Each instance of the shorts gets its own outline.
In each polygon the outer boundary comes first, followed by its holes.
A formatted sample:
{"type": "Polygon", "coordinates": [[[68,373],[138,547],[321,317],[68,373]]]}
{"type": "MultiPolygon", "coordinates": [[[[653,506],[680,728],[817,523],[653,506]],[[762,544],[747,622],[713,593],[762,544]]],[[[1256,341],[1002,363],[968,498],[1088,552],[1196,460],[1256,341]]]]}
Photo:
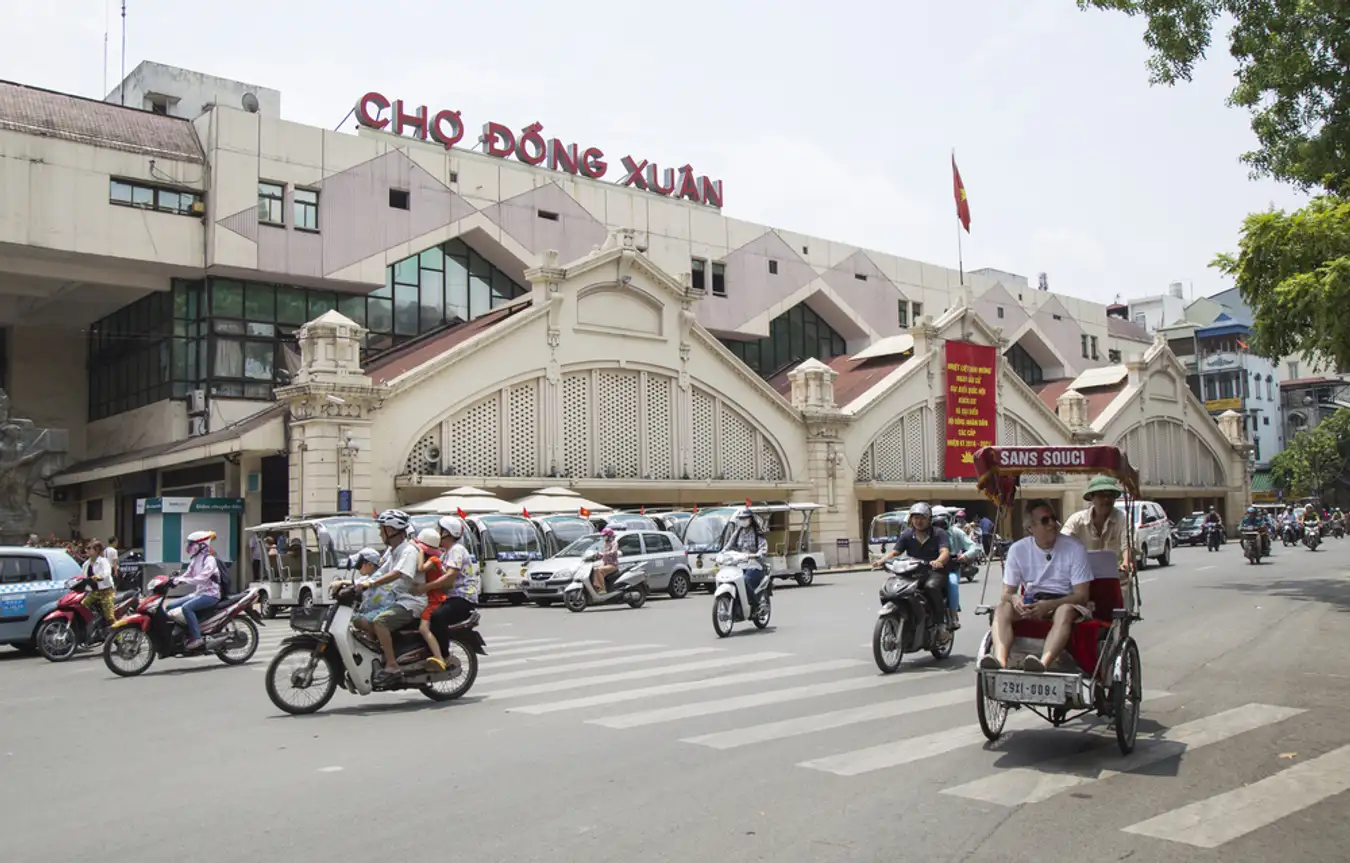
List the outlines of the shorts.
{"type": "Polygon", "coordinates": [[[371,622],[392,632],[402,629],[410,624],[415,618],[414,612],[398,605],[393,605],[381,610],[371,618],[371,622]]]}
{"type": "Polygon", "coordinates": [[[427,608],[423,610],[420,616],[420,620],[425,621],[430,621],[432,615],[445,601],[445,596],[433,597],[429,595],[428,598],[427,608]]]}
{"type": "MultiPolygon", "coordinates": [[[[1078,616],[1074,623],[1083,622],[1092,619],[1094,610],[1093,604],[1089,602],[1088,606],[1073,604],[1069,605],[1077,612],[1078,616]]],[[[1030,605],[1039,600],[1055,600],[1062,599],[1067,595],[1063,594],[1056,594],[1034,595],[1034,594],[1024,599],[1025,604],[1030,605]]]]}

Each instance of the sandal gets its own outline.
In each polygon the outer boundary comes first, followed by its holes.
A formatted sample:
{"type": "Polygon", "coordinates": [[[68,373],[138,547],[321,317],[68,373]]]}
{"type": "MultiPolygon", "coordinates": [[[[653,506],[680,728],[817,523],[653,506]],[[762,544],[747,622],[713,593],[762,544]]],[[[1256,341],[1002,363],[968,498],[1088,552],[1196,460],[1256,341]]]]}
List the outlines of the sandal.
{"type": "Polygon", "coordinates": [[[427,657],[426,662],[428,670],[439,671],[446,671],[446,665],[444,661],[435,657],[427,657]]]}

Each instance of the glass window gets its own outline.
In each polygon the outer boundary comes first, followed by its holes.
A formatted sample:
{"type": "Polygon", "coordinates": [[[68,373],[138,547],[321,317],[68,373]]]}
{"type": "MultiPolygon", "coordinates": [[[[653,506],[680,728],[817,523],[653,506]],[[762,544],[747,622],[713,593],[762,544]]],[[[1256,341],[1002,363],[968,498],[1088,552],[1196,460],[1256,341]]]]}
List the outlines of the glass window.
{"type": "Polygon", "coordinates": [[[276,320],[280,323],[299,325],[306,323],[306,298],[304,290],[285,286],[278,286],[276,290],[276,320]]]}
{"type": "Polygon", "coordinates": [[[150,188],[141,186],[133,186],[132,191],[132,205],[147,208],[153,208],[154,202],[154,190],[150,188]]]}
{"type": "Polygon", "coordinates": [[[469,289],[468,263],[466,257],[447,256],[445,260],[446,270],[447,318],[456,317],[463,321],[470,320],[468,295],[469,289]]]}
{"type": "Polygon", "coordinates": [[[725,265],[721,263],[713,263],[711,267],[711,282],[712,292],[714,296],[726,297],[725,265]]]}
{"type": "Polygon", "coordinates": [[[211,286],[211,314],[216,317],[242,318],[244,306],[244,291],[242,283],[230,280],[220,279],[213,279],[211,286]]]}
{"type": "Polygon", "coordinates": [[[212,377],[219,378],[243,378],[243,349],[242,342],[238,340],[215,337],[214,365],[211,370],[212,377]]]}
{"type": "Polygon", "coordinates": [[[509,302],[514,296],[513,290],[514,286],[510,279],[502,272],[494,268],[492,276],[492,307],[496,308],[509,302]]]}
{"type": "Polygon", "coordinates": [[[284,225],[284,186],[275,183],[259,182],[258,187],[258,218],[261,223],[276,225],[284,225]]]}
{"type": "Polygon", "coordinates": [[[845,353],[845,340],[808,306],[799,304],[770,322],[770,334],[767,338],[749,341],[730,340],[722,342],[761,377],[770,377],[813,356],[825,362],[845,353]]]}
{"type": "Polygon", "coordinates": [[[275,286],[269,284],[247,283],[245,291],[244,317],[250,321],[271,322],[275,320],[275,286]]]}
{"type": "Polygon", "coordinates": [[[367,302],[367,326],[372,332],[387,334],[392,332],[393,324],[393,317],[392,300],[388,299],[370,298],[367,302]]]}
{"type": "Polygon", "coordinates": [[[355,296],[345,295],[339,297],[338,309],[340,313],[360,325],[366,326],[366,298],[359,295],[355,296]]]}
{"type": "Polygon", "coordinates": [[[394,265],[393,274],[393,284],[419,285],[419,259],[415,256],[401,260],[394,265]]]}
{"type": "Polygon", "coordinates": [[[316,319],[324,314],[337,308],[337,295],[330,292],[314,292],[310,291],[308,297],[308,322],[316,319]]]}
{"type": "Polygon", "coordinates": [[[250,379],[270,381],[274,380],[274,362],[276,346],[274,342],[251,341],[244,343],[243,368],[244,376],[250,379]]]}
{"type": "Polygon", "coordinates": [[[418,334],[419,314],[419,288],[415,285],[395,284],[394,311],[394,335],[413,336],[418,334]]]}
{"type": "Polygon", "coordinates": [[[444,286],[444,273],[439,270],[423,269],[421,273],[421,282],[419,328],[421,332],[431,331],[443,323],[445,291],[444,286]]]}
{"type": "MultiPolygon", "coordinates": [[[[898,324],[900,328],[907,329],[909,325],[907,301],[902,299],[898,301],[898,324]]],[[[1002,310],[1000,306],[1000,317],[1002,310]]]]}
{"type": "Polygon", "coordinates": [[[132,185],[115,179],[111,181],[110,194],[110,201],[118,203],[130,204],[132,201],[132,185]]]}
{"type": "Polygon", "coordinates": [[[318,191],[297,188],[293,193],[294,215],[294,226],[299,229],[314,231],[318,231],[318,191]]]}

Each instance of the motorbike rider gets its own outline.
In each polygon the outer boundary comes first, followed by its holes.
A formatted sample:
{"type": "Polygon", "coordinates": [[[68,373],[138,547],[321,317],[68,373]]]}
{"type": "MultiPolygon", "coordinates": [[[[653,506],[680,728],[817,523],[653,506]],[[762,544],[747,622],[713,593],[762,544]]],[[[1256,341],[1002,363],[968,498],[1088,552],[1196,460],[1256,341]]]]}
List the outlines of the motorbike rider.
{"type": "Polygon", "coordinates": [[[164,607],[166,612],[181,608],[190,638],[184,647],[190,652],[204,645],[196,612],[216,605],[220,601],[223,577],[210,545],[218,536],[214,531],[198,531],[189,535],[185,547],[188,558],[188,565],[182,573],[170,580],[170,585],[187,584],[193,586],[193,593],[167,602],[164,607]]]}
{"type": "Polygon", "coordinates": [[[602,595],[607,592],[605,579],[610,575],[618,571],[618,563],[619,555],[616,532],[610,527],[606,527],[601,530],[602,542],[602,548],[600,554],[600,564],[592,568],[592,585],[597,594],[602,595]]]}
{"type": "Polygon", "coordinates": [[[735,528],[721,550],[744,553],[753,556],[758,567],[751,566],[743,569],[746,592],[750,599],[751,609],[747,609],[747,617],[757,606],[757,588],[765,574],[767,566],[768,547],[767,540],[758,521],[748,507],[741,507],[735,514],[735,528]]]}
{"type": "Polygon", "coordinates": [[[85,567],[84,575],[93,580],[93,586],[80,601],[83,606],[97,611],[110,627],[116,621],[115,600],[115,581],[112,562],[103,554],[104,546],[99,540],[93,539],[88,543],[87,550],[88,557],[85,567]]]}
{"type": "Polygon", "coordinates": [[[1300,516],[1300,524],[1305,534],[1320,535],[1320,517],[1315,507],[1311,504],[1307,504],[1303,512],[1300,516]]]}
{"type": "MultiPolygon", "coordinates": [[[[893,550],[875,564],[873,568],[879,568],[889,560],[903,554],[911,558],[930,563],[931,569],[925,580],[923,588],[938,621],[946,621],[948,617],[944,593],[947,581],[946,571],[951,557],[951,542],[946,530],[932,526],[932,510],[928,503],[918,502],[910,508],[908,516],[909,525],[901,534],[893,550]]],[[[950,627],[939,626],[939,640],[943,642],[950,637],[950,627]]]]}
{"type": "Polygon", "coordinates": [[[469,619],[476,607],[481,588],[481,579],[475,570],[472,557],[463,542],[466,530],[465,522],[458,518],[446,515],[439,520],[438,527],[441,536],[440,553],[442,577],[424,587],[427,591],[440,590],[446,593],[444,601],[433,611],[428,620],[430,631],[438,646],[446,642],[450,628],[469,619]]]}
{"type": "Polygon", "coordinates": [[[1262,556],[1269,556],[1271,552],[1270,529],[1268,519],[1254,506],[1249,506],[1240,525],[1240,530],[1255,530],[1259,532],[1262,556]]]}
{"type": "Polygon", "coordinates": [[[960,628],[959,615],[960,608],[959,585],[962,568],[966,565],[975,563],[980,554],[980,548],[959,523],[949,530],[945,517],[940,516],[932,520],[933,529],[945,530],[948,534],[953,561],[947,576],[946,585],[946,596],[949,612],[949,625],[952,632],[960,628]]]}
{"type": "Polygon", "coordinates": [[[377,686],[400,674],[393,646],[392,633],[409,625],[419,616],[426,603],[425,597],[412,592],[413,586],[426,583],[422,573],[422,551],[407,537],[411,518],[401,510],[392,509],[381,512],[376,518],[387,550],[375,572],[367,578],[354,582],[359,595],[372,588],[386,587],[390,602],[353,617],[353,625],[364,632],[373,633],[379,642],[384,658],[384,665],[372,677],[377,686]]]}

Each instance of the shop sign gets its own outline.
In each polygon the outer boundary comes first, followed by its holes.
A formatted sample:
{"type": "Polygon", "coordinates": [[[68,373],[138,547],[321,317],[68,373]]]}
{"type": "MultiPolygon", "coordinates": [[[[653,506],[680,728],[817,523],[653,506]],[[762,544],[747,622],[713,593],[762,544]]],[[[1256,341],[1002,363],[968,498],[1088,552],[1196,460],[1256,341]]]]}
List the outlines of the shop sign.
{"type": "Polygon", "coordinates": [[[972,478],[976,476],[974,454],[980,448],[994,445],[996,438],[996,394],[995,371],[998,356],[997,349],[965,342],[947,341],[945,345],[946,381],[946,441],[944,451],[944,469],[946,478],[972,478]]]}
{"type": "Polygon", "coordinates": [[[1236,354],[1229,352],[1222,352],[1206,356],[1200,361],[1200,366],[1203,371],[1215,371],[1237,367],[1240,362],[1239,358],[1236,354]]]}
{"type": "MultiPolygon", "coordinates": [[[[586,147],[543,136],[543,125],[537,122],[517,131],[501,123],[490,121],[483,124],[481,133],[476,141],[487,155],[504,159],[510,157],[525,164],[599,180],[608,174],[611,167],[600,148],[586,147]]],[[[391,100],[374,91],[362,95],[355,105],[356,122],[367,128],[390,131],[396,135],[408,134],[422,141],[435,141],[450,150],[465,137],[465,127],[459,111],[442,109],[431,114],[425,104],[408,111],[403,100],[391,100]]],[[[620,161],[624,175],[615,184],[681,200],[687,200],[719,209],[723,208],[723,182],[695,174],[691,165],[664,169],[645,159],[624,156],[620,161]]]]}
{"type": "Polygon", "coordinates": [[[137,503],[137,514],[157,513],[166,514],[179,514],[213,512],[242,512],[244,508],[244,500],[235,498],[207,498],[165,497],[161,498],[139,499],[137,503]]]}
{"type": "Polygon", "coordinates": [[[1230,410],[1240,411],[1242,408],[1242,400],[1239,398],[1229,398],[1225,399],[1209,400],[1205,402],[1206,410],[1212,412],[1220,412],[1230,410]]]}

